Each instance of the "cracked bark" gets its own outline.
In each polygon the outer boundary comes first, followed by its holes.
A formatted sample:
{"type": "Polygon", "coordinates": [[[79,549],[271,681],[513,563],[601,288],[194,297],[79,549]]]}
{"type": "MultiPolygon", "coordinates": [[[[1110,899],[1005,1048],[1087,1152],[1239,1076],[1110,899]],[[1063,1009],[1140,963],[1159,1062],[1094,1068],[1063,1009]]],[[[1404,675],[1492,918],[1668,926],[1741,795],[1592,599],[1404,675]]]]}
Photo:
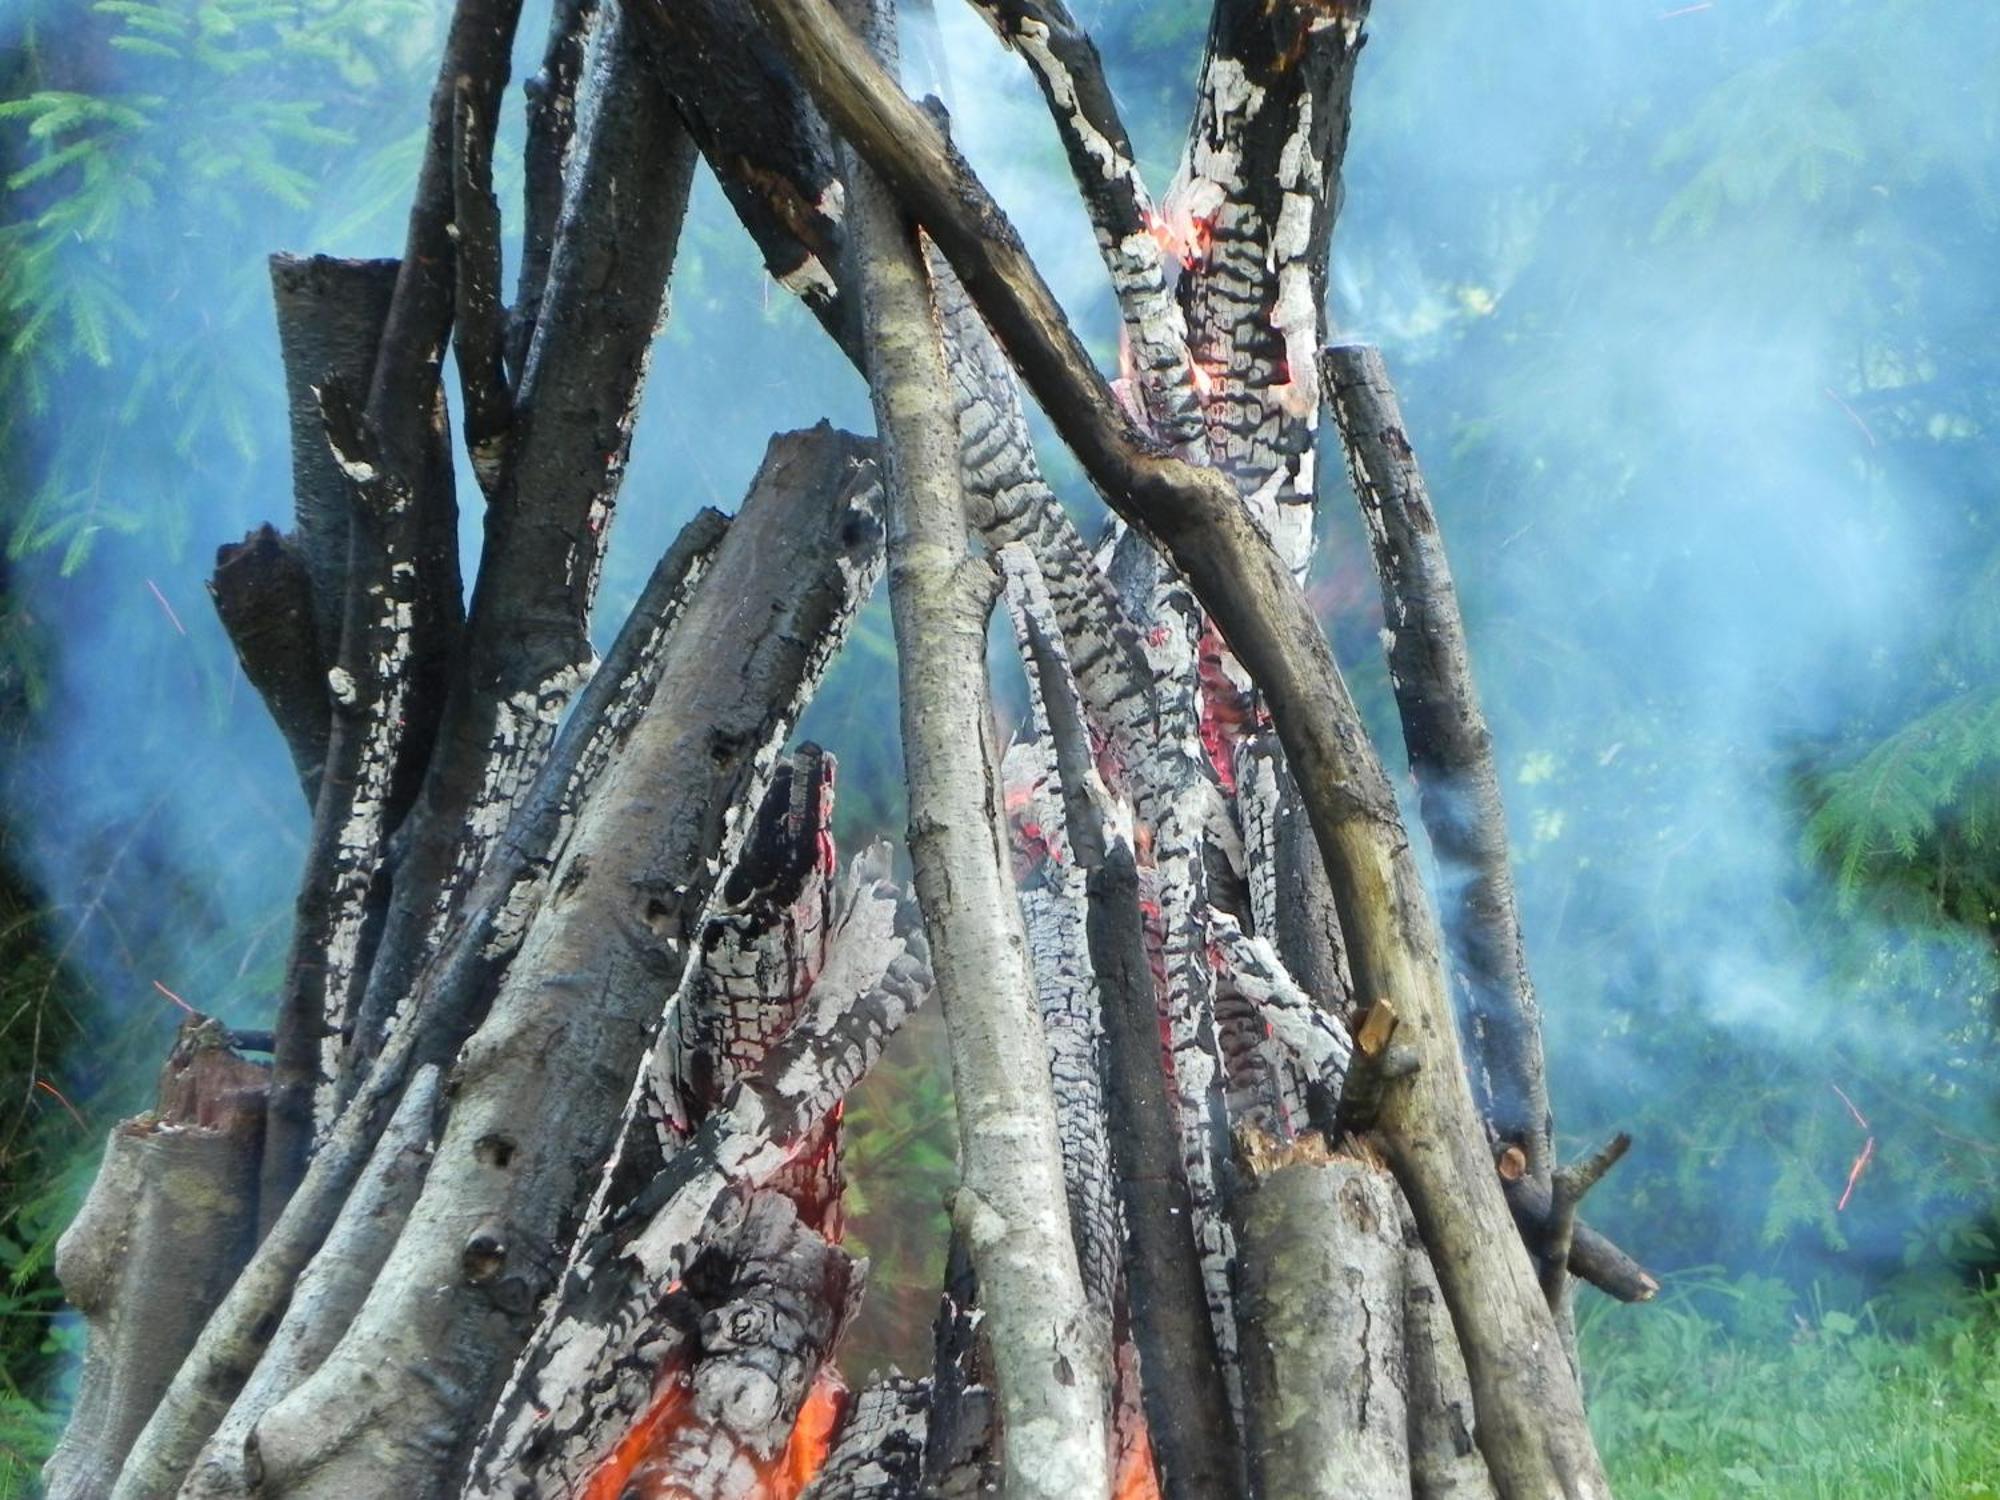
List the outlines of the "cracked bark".
{"type": "Polygon", "coordinates": [[[1083,706],[1052,604],[1025,550],[1015,546],[1001,552],[1032,682],[1038,682],[1059,779],[1064,832],[1085,880],[1088,958],[1104,1011],[1106,1133],[1123,1211],[1123,1268],[1132,1334],[1141,1357],[1140,1394],[1160,1485],[1168,1499],[1235,1494],[1242,1478],[1214,1328],[1210,1320],[1187,1183],[1161,1054],[1159,1016],[1140,905],[1138,872],[1129,838],[1129,814],[1113,804],[1099,775],[1083,706]]]}
{"type": "Polygon", "coordinates": [[[914,1500],[919,1495],[930,1390],[926,1383],[895,1376],[857,1392],[821,1469],[800,1494],[799,1500],[914,1500]]]}
{"type": "MultiPolygon", "coordinates": [[[[659,1361],[655,1346],[671,1326],[671,1309],[660,1300],[687,1272],[717,1205],[735,1188],[759,1189],[782,1183],[804,1152],[824,1140],[823,1127],[848,1089],[863,1076],[928,987],[921,960],[894,932],[897,895],[886,879],[886,850],[877,848],[856,862],[827,960],[794,1024],[753,1070],[738,1077],[700,1127],[629,1195],[595,1203],[559,1289],[487,1425],[466,1495],[568,1495],[651,1400],[659,1361]]],[[[628,1131],[639,1117],[628,1107],[628,1131]]]]}
{"type": "Polygon", "coordinates": [[[762,1500],[781,1476],[789,1479],[788,1445],[817,1376],[859,1298],[866,1267],[801,1221],[795,1203],[781,1192],[730,1194],[717,1207],[702,1251],[688,1266],[682,1282],[669,1296],[682,1341],[678,1361],[656,1401],[665,1432],[623,1478],[620,1499],[762,1500]]]}

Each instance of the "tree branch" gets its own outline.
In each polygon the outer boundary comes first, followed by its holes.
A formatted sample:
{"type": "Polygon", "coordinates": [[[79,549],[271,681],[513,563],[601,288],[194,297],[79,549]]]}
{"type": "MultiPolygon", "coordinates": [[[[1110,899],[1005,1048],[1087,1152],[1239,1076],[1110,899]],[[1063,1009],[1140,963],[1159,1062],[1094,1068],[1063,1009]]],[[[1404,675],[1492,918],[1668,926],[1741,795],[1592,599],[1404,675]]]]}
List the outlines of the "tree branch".
{"type": "Polygon", "coordinates": [[[995,581],[989,567],[968,557],[955,415],[929,291],[914,240],[896,204],[859,163],[848,173],[854,258],[870,384],[889,482],[891,604],[897,641],[905,755],[912,813],[909,843],[952,1055],[962,1160],[952,1215],[972,1251],[999,1399],[1007,1493],[1028,1500],[1076,1500],[1108,1494],[1109,1329],[1087,1304],[1068,1220],[1055,1110],[1000,820],[1002,802],[986,707],[984,641],[995,581]]]}

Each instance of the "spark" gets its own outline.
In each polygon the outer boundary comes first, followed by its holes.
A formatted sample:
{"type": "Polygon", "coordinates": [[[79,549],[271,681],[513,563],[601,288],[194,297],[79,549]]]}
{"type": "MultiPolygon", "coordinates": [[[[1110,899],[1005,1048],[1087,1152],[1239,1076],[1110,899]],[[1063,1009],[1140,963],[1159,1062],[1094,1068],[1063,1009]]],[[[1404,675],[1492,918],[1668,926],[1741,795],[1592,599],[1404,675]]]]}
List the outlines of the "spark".
{"type": "Polygon", "coordinates": [[[151,984],[160,994],[171,1001],[189,1015],[198,1017],[201,1013],[180,996],[166,986],[160,980],[154,979],[151,984]]]}
{"type": "Polygon", "coordinates": [[[1714,0],[1700,0],[1700,3],[1691,4],[1659,14],[1658,19],[1665,20],[1709,10],[1714,9],[1714,0]]]}
{"type": "Polygon", "coordinates": [[[1861,1152],[1853,1163],[1843,1192],[1836,1206],[1836,1212],[1844,1211],[1850,1201],[1856,1186],[1866,1168],[1872,1159],[1876,1148],[1876,1138],[1871,1135],[1867,1139],[1861,1152]]]}
{"type": "Polygon", "coordinates": [[[149,578],[144,581],[176,631],[185,638],[188,633],[164,594],[153,580],[149,578]]]}
{"type": "Polygon", "coordinates": [[[1840,1099],[1860,1128],[1869,1132],[1862,1148],[1852,1164],[1842,1193],[1836,1205],[1836,1212],[1844,1211],[1850,1202],[1857,1185],[1875,1153],[1877,1142],[1868,1121],[1851,1099],[1838,1085],[1829,1081],[1829,1086],[1840,1099]]]}
{"type": "Polygon", "coordinates": [[[54,1097],[77,1123],[80,1127],[88,1129],[88,1123],[72,1103],[52,1083],[37,1077],[34,1081],[34,1087],[54,1097]]]}

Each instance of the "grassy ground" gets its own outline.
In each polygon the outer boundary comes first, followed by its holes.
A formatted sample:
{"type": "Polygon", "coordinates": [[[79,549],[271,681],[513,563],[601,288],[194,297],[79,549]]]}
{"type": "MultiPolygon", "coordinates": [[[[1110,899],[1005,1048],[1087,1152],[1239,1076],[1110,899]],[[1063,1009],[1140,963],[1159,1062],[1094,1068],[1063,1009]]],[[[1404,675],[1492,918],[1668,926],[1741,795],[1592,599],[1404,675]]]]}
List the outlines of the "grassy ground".
{"type": "Polygon", "coordinates": [[[1593,1421],[1620,1500],[1700,1500],[1757,1496],[1868,1500],[2000,1496],[2000,1293],[1935,1298],[1919,1309],[1878,1302],[1854,1315],[1801,1303],[1779,1283],[1748,1277],[1736,1282],[1691,1280],[1669,1289],[1655,1308],[1626,1310],[1599,1304],[1586,1310],[1582,1333],[1593,1421]],[[1901,1338],[1884,1331],[1893,1312],[1899,1318],[1917,1317],[1919,1331],[1901,1338]]]}

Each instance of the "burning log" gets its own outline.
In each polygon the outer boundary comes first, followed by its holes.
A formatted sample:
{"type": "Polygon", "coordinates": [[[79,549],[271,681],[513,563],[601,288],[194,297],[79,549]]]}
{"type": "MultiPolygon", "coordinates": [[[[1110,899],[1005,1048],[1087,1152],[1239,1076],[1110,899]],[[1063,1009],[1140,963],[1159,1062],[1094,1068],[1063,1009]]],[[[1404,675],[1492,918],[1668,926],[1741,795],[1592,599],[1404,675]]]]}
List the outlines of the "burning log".
{"type": "Polygon", "coordinates": [[[83,1371],[69,1425],[44,1474],[46,1493],[57,1500],[95,1500],[109,1491],[129,1450],[255,1244],[257,1188],[269,1071],[234,1054],[218,1021],[193,1015],[183,1024],[160,1079],[156,1110],[120,1123],[110,1134],[104,1162],[79,1213],[57,1244],[56,1271],[70,1302],[82,1313],[89,1336],[83,1371]]]}
{"type": "Polygon", "coordinates": [[[645,1041],[687,961],[718,868],[732,860],[771,762],[871,581],[879,552],[867,478],[830,459],[852,443],[824,431],[774,448],[754,498],[733,523],[676,634],[737,665],[719,673],[705,660],[669,660],[648,715],[583,809],[540,912],[479,1030],[459,1053],[454,1107],[422,1194],[373,1293],[329,1360],[264,1417],[256,1430],[269,1482],[328,1493],[367,1492],[386,1471],[403,1481],[448,1472],[465,1454],[506,1373],[491,1355],[495,1343],[513,1353],[532,1331],[531,1313],[561,1271],[557,1230],[582,1205],[574,1162],[603,1160],[645,1041]],[[769,607],[770,580],[795,570],[812,584],[787,613],[769,607]]]}
{"type": "Polygon", "coordinates": [[[1157,454],[1120,411],[1004,216],[928,119],[901,94],[821,0],[752,0],[759,16],[836,125],[936,240],[1048,413],[1111,504],[1165,546],[1267,695],[1327,865],[1362,994],[1392,995],[1411,1008],[1422,1066],[1390,1099],[1383,1118],[1391,1156],[1437,1259],[1486,1421],[1488,1456],[1505,1488],[1518,1494],[1603,1494],[1606,1486],[1566,1358],[1491,1171],[1461,1066],[1449,999],[1439,971],[1436,928],[1386,780],[1316,621],[1285,561],[1250,521],[1225,477],[1157,454]]]}
{"type": "Polygon", "coordinates": [[[975,5],[1003,42],[1026,60],[1048,104],[1086,208],[1119,305],[1147,417],[1156,432],[1179,448],[1203,443],[1202,403],[1195,387],[1184,317],[1170,287],[1155,227],[1159,219],[1137,168],[1134,152],[1092,41],[1060,0],[975,0],[975,5]]]}
{"type": "Polygon", "coordinates": [[[1123,1266],[1132,1336],[1145,1363],[1140,1393],[1152,1435],[1151,1447],[1176,1496],[1231,1494],[1240,1478],[1221,1362],[1204,1285],[1187,1183],[1161,1058],[1160,1015],[1140,904],[1138,872],[1129,838],[1129,814],[1114,805],[1095,767],[1083,703],[1048,592],[1026,550],[1015,545],[1000,552],[1016,626],[1056,761],[1064,833],[1086,883],[1087,948],[1104,1012],[1106,1133],[1122,1205],[1126,1242],[1123,1266]]]}
{"type": "Polygon", "coordinates": [[[724,1198],[704,1234],[705,1245],[669,1298],[682,1347],[669,1359],[640,1443],[621,1444],[580,1490],[586,1500],[601,1495],[622,1500],[789,1500],[823,1461],[828,1421],[813,1421],[799,1432],[818,1375],[860,1294],[865,1267],[800,1221],[796,1206],[784,1194],[762,1191],[724,1198]],[[816,1451],[788,1453],[801,1440],[816,1451]]]}
{"type": "Polygon", "coordinates": [[[800,1500],[916,1500],[920,1490],[930,1390],[925,1382],[893,1378],[865,1388],[854,1396],[823,1465],[800,1495],[800,1500]]]}
{"type": "Polygon", "coordinates": [[[1219,0],[1214,9],[1187,143],[1166,214],[1205,225],[1202,274],[1181,281],[1192,360],[1212,377],[1204,405],[1211,459],[1236,486],[1252,516],[1296,578],[1303,577],[1312,549],[1314,435],[1321,407],[1316,357],[1322,342],[1328,256],[1351,113],[1351,92],[1368,0],[1219,0]]]}
{"type": "MultiPolygon", "coordinates": [[[[636,1422],[651,1397],[663,1330],[672,1326],[661,1300],[697,1258],[716,1206],[733,1192],[764,1188],[781,1180],[929,987],[920,960],[894,932],[898,898],[886,878],[886,850],[876,849],[858,859],[824,961],[803,1011],[756,1068],[736,1078],[722,1102],[632,1198],[595,1203],[561,1288],[495,1409],[472,1472],[467,1495],[564,1495],[597,1464],[609,1437],[636,1422]]],[[[628,1143],[639,1114],[628,1109],[628,1143]]]]}
{"type": "MultiPolygon", "coordinates": [[[[619,819],[601,805],[612,775],[629,788],[673,787],[676,798],[665,806],[647,789],[636,803],[667,856],[657,868],[673,901],[641,896],[663,925],[682,901],[669,870],[686,868],[679,891],[697,893],[708,885],[707,859],[737,798],[749,790],[766,737],[781,735],[840,640],[880,564],[873,477],[855,440],[824,429],[776,440],[759,479],[661,650],[650,699],[660,705],[713,704],[703,719],[653,712],[625,721],[614,684],[606,684],[606,713],[580,725],[567,750],[550,761],[506,861],[482,877],[473,915],[439,951],[411,1003],[409,1018],[313,1162],[310,1199],[276,1226],[180,1373],[161,1410],[171,1412],[135,1449],[125,1481],[139,1495],[176,1487],[258,1356],[293,1281],[320,1244],[414,1065],[452,1061],[486,998],[495,972],[515,955],[545,892],[563,892],[562,871],[576,871],[577,841],[593,823],[597,839],[612,839],[619,819]],[[610,772],[581,813],[571,801],[577,771],[598,763],[615,746],[610,772]],[[561,835],[569,850],[553,870],[543,864],[561,835]]],[[[615,927],[626,941],[659,941],[644,919],[615,927]]],[[[591,943],[591,963],[619,958],[591,943]]],[[[547,996],[559,1004],[565,992],[558,983],[547,996]]],[[[676,965],[683,948],[665,949],[676,965]]]]}

